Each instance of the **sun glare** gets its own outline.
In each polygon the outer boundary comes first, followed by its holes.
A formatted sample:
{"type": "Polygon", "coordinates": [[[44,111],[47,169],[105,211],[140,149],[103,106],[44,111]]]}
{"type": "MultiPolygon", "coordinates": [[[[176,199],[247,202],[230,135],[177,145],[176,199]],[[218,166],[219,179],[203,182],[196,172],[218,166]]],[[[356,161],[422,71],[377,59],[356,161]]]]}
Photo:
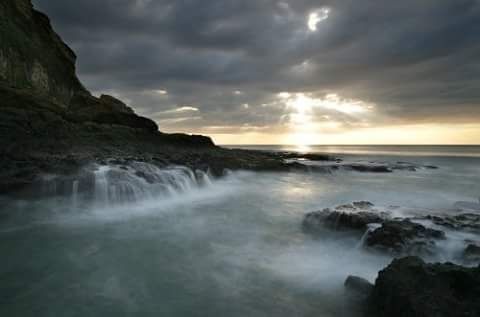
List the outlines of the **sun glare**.
{"type": "Polygon", "coordinates": [[[322,131],[337,131],[341,129],[341,124],[334,119],[330,114],[335,112],[352,116],[357,116],[372,110],[374,106],[359,100],[345,99],[336,94],[328,94],[322,97],[315,97],[307,93],[296,93],[282,92],[277,95],[281,102],[284,103],[288,112],[290,131],[288,142],[304,146],[311,144],[319,143],[318,138],[322,131]],[[322,110],[327,111],[327,113],[321,114],[322,110]]]}
{"type": "Polygon", "coordinates": [[[317,31],[317,25],[322,21],[328,19],[330,11],[330,9],[326,8],[322,8],[322,9],[312,12],[309,15],[307,24],[310,31],[317,31]]]}

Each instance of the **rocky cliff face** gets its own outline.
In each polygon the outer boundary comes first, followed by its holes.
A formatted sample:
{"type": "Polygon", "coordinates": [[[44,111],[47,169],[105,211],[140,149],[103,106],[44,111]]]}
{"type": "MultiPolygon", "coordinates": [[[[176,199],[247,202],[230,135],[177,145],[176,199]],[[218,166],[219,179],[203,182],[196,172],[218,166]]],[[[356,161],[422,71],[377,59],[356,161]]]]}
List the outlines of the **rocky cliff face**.
{"type": "Polygon", "coordinates": [[[160,166],[173,165],[184,165],[194,169],[208,170],[216,175],[221,175],[225,169],[276,170],[307,168],[298,163],[284,163],[285,156],[260,152],[222,149],[216,146],[208,136],[160,133],[155,121],[136,115],[132,109],[114,97],[103,95],[99,98],[93,96],[82,86],[75,73],[75,55],[52,29],[48,17],[32,8],[31,0],[0,0],[0,194],[8,192],[27,192],[44,174],[55,174],[67,177],[88,164],[106,164],[113,161],[117,162],[144,161],[160,166]]]}
{"type": "Polygon", "coordinates": [[[85,89],[75,75],[75,65],[76,57],[74,53],[60,38],[54,31],[47,16],[33,9],[32,5],[30,0],[1,0],[0,5],[0,82],[13,87],[32,90],[38,94],[48,96],[60,104],[68,105],[72,97],[79,92],[86,93],[85,89]]]}
{"type": "Polygon", "coordinates": [[[110,157],[129,157],[144,158],[156,156],[167,156],[173,152],[189,152],[215,148],[212,140],[208,137],[177,134],[171,135],[159,132],[155,121],[136,115],[132,109],[114,97],[103,95],[99,98],[92,96],[82,85],[75,73],[76,55],[61,39],[52,28],[48,17],[34,9],[30,0],[0,0],[0,193],[27,185],[44,172],[62,172],[92,162],[100,162],[110,157]]]}

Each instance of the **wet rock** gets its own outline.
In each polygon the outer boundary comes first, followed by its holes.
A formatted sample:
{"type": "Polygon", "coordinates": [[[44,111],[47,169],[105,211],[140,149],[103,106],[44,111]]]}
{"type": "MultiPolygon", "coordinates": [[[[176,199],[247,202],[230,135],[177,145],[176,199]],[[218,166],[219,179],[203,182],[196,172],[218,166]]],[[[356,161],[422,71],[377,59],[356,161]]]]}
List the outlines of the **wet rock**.
{"type": "Polygon", "coordinates": [[[371,209],[374,205],[369,202],[361,201],[350,204],[337,206],[334,210],[327,208],[320,211],[312,212],[305,215],[302,225],[304,230],[308,232],[318,233],[325,229],[328,229],[338,231],[358,231],[359,233],[363,233],[368,229],[368,225],[374,223],[382,223],[385,219],[386,215],[378,213],[371,209]]]}
{"type": "Polygon", "coordinates": [[[424,219],[432,221],[434,224],[456,230],[461,230],[480,231],[480,214],[468,213],[463,213],[458,215],[452,216],[445,216],[429,215],[423,218],[424,219]]]}
{"type": "Polygon", "coordinates": [[[352,204],[355,208],[364,209],[368,209],[374,207],[374,204],[370,202],[366,201],[360,201],[356,202],[353,202],[352,204]]]}
{"type": "Polygon", "coordinates": [[[359,172],[383,173],[390,173],[394,170],[385,165],[378,165],[358,164],[346,164],[342,166],[344,167],[343,168],[359,172]]]}
{"type": "Polygon", "coordinates": [[[445,239],[445,234],[441,231],[425,227],[425,226],[413,222],[408,219],[402,220],[392,220],[386,221],[378,228],[369,232],[365,240],[365,244],[367,247],[396,254],[415,254],[432,253],[436,243],[436,240],[445,239]]]}
{"type": "Polygon", "coordinates": [[[342,161],[331,156],[326,154],[312,153],[308,153],[288,152],[280,152],[276,154],[280,156],[284,159],[301,159],[313,161],[342,161]]]}
{"type": "Polygon", "coordinates": [[[463,256],[465,261],[472,263],[476,263],[480,262],[480,246],[472,243],[468,245],[464,251],[463,256]]]}
{"type": "Polygon", "coordinates": [[[466,317],[480,316],[480,267],[468,268],[449,263],[441,264],[428,264],[417,257],[408,257],[400,259],[396,259],[385,269],[380,271],[371,294],[367,301],[367,312],[364,316],[377,317],[383,316],[400,317],[410,317],[414,316],[423,317],[466,317]]]}
{"type": "Polygon", "coordinates": [[[373,284],[372,284],[367,280],[363,278],[356,276],[348,276],[344,284],[345,287],[348,292],[355,295],[356,296],[364,298],[367,298],[370,294],[374,286],[373,284]]]}

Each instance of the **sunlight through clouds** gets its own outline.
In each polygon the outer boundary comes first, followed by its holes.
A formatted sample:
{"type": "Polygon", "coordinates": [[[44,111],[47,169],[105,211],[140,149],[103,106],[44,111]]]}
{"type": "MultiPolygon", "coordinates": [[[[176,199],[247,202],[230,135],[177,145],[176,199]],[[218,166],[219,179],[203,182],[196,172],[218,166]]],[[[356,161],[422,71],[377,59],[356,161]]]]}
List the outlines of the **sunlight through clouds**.
{"type": "Polygon", "coordinates": [[[312,32],[317,30],[317,26],[320,22],[325,20],[329,18],[330,10],[329,8],[321,8],[321,9],[310,13],[308,18],[308,22],[307,23],[308,27],[312,32]]]}
{"type": "Polygon", "coordinates": [[[311,112],[315,108],[321,108],[343,113],[348,114],[363,113],[373,109],[375,105],[358,100],[341,98],[338,94],[328,94],[321,98],[315,98],[306,93],[299,93],[293,94],[286,92],[282,92],[277,95],[286,105],[290,109],[292,109],[299,113],[311,112]]]}
{"type": "Polygon", "coordinates": [[[342,130],[342,123],[337,121],[329,115],[325,114],[317,116],[319,111],[323,110],[331,114],[331,112],[349,116],[360,116],[374,110],[374,105],[358,100],[349,99],[343,98],[336,94],[327,94],[322,97],[315,97],[307,93],[298,93],[280,92],[277,96],[285,105],[288,112],[288,123],[290,130],[288,141],[303,145],[314,144],[317,142],[320,133],[325,132],[338,131],[342,130]]]}

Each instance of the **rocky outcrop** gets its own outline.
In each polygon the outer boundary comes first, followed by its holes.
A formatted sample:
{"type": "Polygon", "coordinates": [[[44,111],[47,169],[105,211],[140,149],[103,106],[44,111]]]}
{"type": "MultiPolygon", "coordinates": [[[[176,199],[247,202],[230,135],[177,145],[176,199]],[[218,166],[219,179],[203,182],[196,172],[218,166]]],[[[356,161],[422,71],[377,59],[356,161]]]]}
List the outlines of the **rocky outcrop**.
{"type": "Polygon", "coordinates": [[[469,243],[465,249],[463,253],[463,259],[468,263],[480,263],[480,246],[477,244],[473,243],[469,243]]]}
{"type": "Polygon", "coordinates": [[[369,296],[373,289],[374,285],[365,279],[357,276],[348,276],[344,284],[344,285],[346,289],[349,293],[354,295],[357,297],[365,299],[369,296]]]}
{"type": "Polygon", "coordinates": [[[338,206],[333,209],[328,208],[306,214],[302,222],[302,228],[304,232],[311,234],[324,236],[335,232],[354,234],[361,237],[360,245],[369,250],[374,251],[378,251],[395,255],[422,255],[433,254],[436,250],[438,241],[447,239],[443,231],[427,227],[408,218],[391,218],[391,210],[381,211],[376,209],[372,203],[365,201],[361,201],[338,206]]]}
{"type": "Polygon", "coordinates": [[[480,271],[480,267],[468,268],[449,263],[441,264],[428,264],[416,256],[394,260],[389,266],[380,272],[366,303],[367,307],[365,316],[374,317],[386,316],[397,317],[429,317],[433,316],[442,317],[453,317],[480,316],[480,271]]]}
{"type": "Polygon", "coordinates": [[[99,98],[94,97],[89,94],[83,93],[78,93],[73,96],[66,113],[67,116],[70,121],[78,123],[82,123],[89,122],[101,124],[126,126],[137,129],[144,129],[151,132],[156,132],[158,128],[157,124],[152,120],[142,117],[136,115],[132,109],[119,100],[111,96],[103,95],[99,98]]]}
{"type": "Polygon", "coordinates": [[[0,5],[0,59],[0,79],[5,85],[22,89],[29,89],[39,94],[49,96],[57,102],[67,105],[76,92],[87,92],[75,75],[75,63],[76,57],[74,53],[60,38],[54,31],[47,16],[33,9],[32,5],[30,0],[1,0],[0,5]]]}
{"type": "Polygon", "coordinates": [[[373,204],[369,202],[361,201],[350,204],[337,206],[334,210],[327,208],[320,211],[313,212],[306,214],[302,223],[302,226],[305,231],[313,233],[320,233],[327,229],[337,231],[351,231],[363,234],[368,228],[369,224],[377,223],[380,224],[385,220],[386,215],[376,212],[372,210],[373,204]]]}
{"type": "Polygon", "coordinates": [[[418,254],[433,253],[437,240],[445,239],[445,235],[444,232],[426,227],[420,224],[412,222],[408,219],[404,219],[402,220],[392,220],[386,221],[378,228],[369,232],[366,237],[365,244],[367,247],[396,254],[418,254]]]}
{"type": "Polygon", "coordinates": [[[466,230],[471,231],[480,232],[480,214],[470,213],[463,213],[453,216],[429,215],[425,217],[421,217],[420,219],[431,220],[435,225],[446,227],[450,229],[457,230],[466,230]]]}
{"type": "Polygon", "coordinates": [[[182,134],[166,134],[159,132],[157,124],[152,120],[136,115],[132,109],[119,100],[111,96],[103,95],[99,98],[93,96],[82,86],[75,73],[75,54],[60,38],[52,28],[48,17],[34,9],[30,0],[1,0],[0,8],[0,136],[0,192],[16,190],[32,184],[39,175],[50,172],[63,173],[71,173],[83,165],[94,162],[100,163],[111,157],[150,160],[154,158],[164,161],[184,161],[185,165],[201,164],[199,157],[203,157],[205,149],[217,149],[210,138],[202,136],[193,136],[182,134]]]}

